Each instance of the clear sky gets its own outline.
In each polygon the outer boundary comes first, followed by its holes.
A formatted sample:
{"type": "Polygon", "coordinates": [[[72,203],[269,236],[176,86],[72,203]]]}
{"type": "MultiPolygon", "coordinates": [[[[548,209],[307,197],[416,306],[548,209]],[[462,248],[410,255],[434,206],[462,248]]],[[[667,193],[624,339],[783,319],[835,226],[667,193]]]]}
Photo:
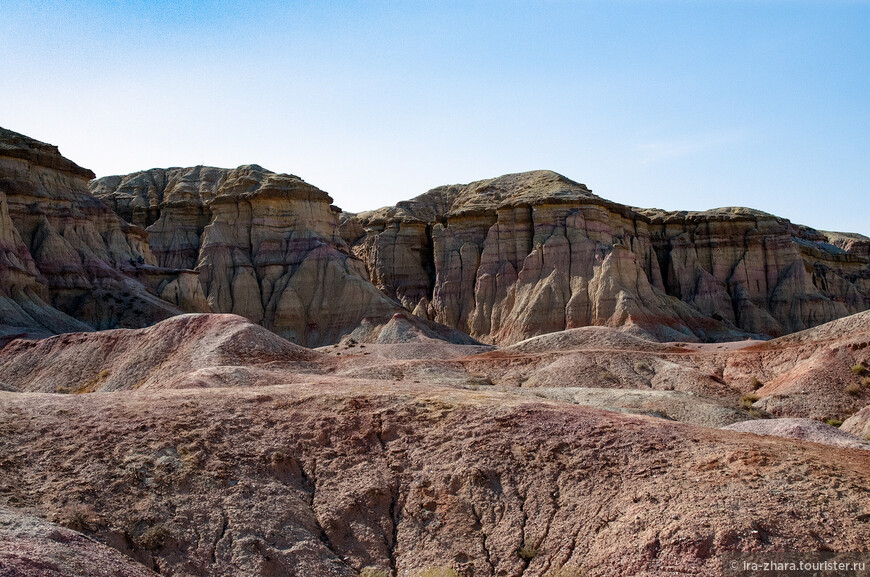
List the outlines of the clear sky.
{"type": "Polygon", "coordinates": [[[0,125],[58,145],[66,156],[102,176],[164,166],[259,164],[272,170],[296,174],[330,193],[343,209],[357,211],[395,203],[442,184],[462,183],[512,172],[548,168],[584,183],[605,198],[637,206],[695,210],[732,205],[752,206],[817,228],[870,232],[870,1],[580,1],[260,2],[36,1],[0,0],[0,125]]]}

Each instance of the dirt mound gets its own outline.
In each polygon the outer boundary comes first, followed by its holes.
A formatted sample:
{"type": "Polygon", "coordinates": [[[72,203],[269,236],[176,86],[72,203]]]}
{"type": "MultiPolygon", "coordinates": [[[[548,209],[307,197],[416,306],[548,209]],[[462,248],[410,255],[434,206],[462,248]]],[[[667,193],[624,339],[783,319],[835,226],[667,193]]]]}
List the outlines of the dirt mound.
{"type": "Polygon", "coordinates": [[[853,435],[821,422],[808,419],[792,418],[746,421],[733,424],[722,428],[734,431],[802,440],[843,448],[864,449],[870,450],[870,442],[866,442],[853,435]]]}
{"type": "MultiPolygon", "coordinates": [[[[14,341],[5,347],[0,358],[0,369],[7,384],[24,391],[81,393],[149,388],[170,388],[186,386],[220,386],[219,380],[202,379],[198,371],[220,367],[244,366],[243,372],[249,376],[257,369],[291,368],[296,372],[303,372],[308,365],[322,356],[318,353],[293,344],[263,328],[235,315],[190,314],[174,317],[148,328],[135,330],[115,330],[92,333],[70,333],[38,341],[22,340],[14,341]]],[[[255,377],[237,382],[235,386],[257,384],[255,377]]]]}

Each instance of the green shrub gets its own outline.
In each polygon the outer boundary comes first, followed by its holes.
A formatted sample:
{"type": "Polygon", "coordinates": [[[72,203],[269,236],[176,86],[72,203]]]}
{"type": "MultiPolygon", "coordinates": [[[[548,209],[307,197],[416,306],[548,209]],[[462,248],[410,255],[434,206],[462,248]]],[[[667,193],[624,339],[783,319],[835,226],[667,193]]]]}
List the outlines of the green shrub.
{"type": "Polygon", "coordinates": [[[842,420],[835,417],[825,419],[825,423],[832,426],[837,427],[841,426],[843,422],[842,420]]]}
{"type": "Polygon", "coordinates": [[[526,561],[530,561],[537,556],[538,552],[534,546],[528,545],[524,545],[517,549],[517,553],[522,560],[526,561]]]}
{"type": "Polygon", "coordinates": [[[746,409],[751,409],[754,403],[760,399],[757,395],[750,393],[746,393],[741,399],[741,406],[746,409]]]}
{"type": "Polygon", "coordinates": [[[868,369],[863,362],[851,366],[851,371],[857,375],[862,376],[868,373],[868,369]]]}
{"type": "Polygon", "coordinates": [[[140,543],[144,548],[150,551],[155,551],[161,549],[170,536],[170,534],[167,528],[161,524],[157,524],[148,528],[141,536],[140,543]]]}
{"type": "Polygon", "coordinates": [[[859,383],[851,383],[845,388],[844,393],[854,396],[859,396],[862,390],[862,385],[859,383]]]}
{"type": "Polygon", "coordinates": [[[362,569],[359,574],[359,577],[389,577],[389,572],[385,570],[370,566],[362,569]]]}
{"type": "Polygon", "coordinates": [[[764,386],[764,383],[760,381],[757,377],[753,376],[751,379],[750,384],[753,390],[756,391],[764,386]]]}
{"type": "Polygon", "coordinates": [[[75,531],[88,531],[93,529],[95,519],[92,511],[88,506],[80,505],[73,505],[65,508],[60,516],[59,523],[64,526],[75,531]]]}

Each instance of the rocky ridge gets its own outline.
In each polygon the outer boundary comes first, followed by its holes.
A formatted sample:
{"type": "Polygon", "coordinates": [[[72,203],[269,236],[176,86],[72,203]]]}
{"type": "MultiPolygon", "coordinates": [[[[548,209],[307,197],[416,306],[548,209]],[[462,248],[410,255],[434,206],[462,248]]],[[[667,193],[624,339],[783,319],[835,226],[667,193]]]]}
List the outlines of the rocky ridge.
{"type": "MultiPolygon", "coordinates": [[[[127,223],[87,191],[87,187],[94,174],[61,156],[57,148],[0,127],[0,311],[0,335],[22,334],[40,336],[63,332],[122,327],[141,327],[179,313],[180,309],[156,297],[146,286],[153,282],[148,270],[153,263],[144,231],[127,223]]],[[[161,275],[176,278],[172,271],[158,271],[161,275]]]]}
{"type": "Polygon", "coordinates": [[[293,175],[277,174],[253,164],[230,170],[207,167],[156,169],[119,177],[107,177],[91,182],[91,191],[126,218],[147,227],[149,246],[160,266],[194,269],[212,312],[239,314],[291,341],[310,347],[334,343],[357,327],[368,338],[377,338],[381,329],[397,314],[404,315],[418,332],[464,342],[472,342],[466,336],[414,317],[369,282],[363,263],[351,254],[339,233],[338,209],[331,205],[332,199],[324,192],[293,175]]]}
{"type": "Polygon", "coordinates": [[[870,308],[870,262],[861,235],[819,232],[753,209],[726,208],[694,213],[631,208],[600,198],[583,185],[550,171],[535,171],[461,185],[440,187],[395,206],[343,217],[342,235],[365,262],[373,283],[414,312],[463,331],[483,341],[506,345],[538,334],[591,325],[632,326],[661,340],[731,340],[753,336],[776,337],[870,308]]]}

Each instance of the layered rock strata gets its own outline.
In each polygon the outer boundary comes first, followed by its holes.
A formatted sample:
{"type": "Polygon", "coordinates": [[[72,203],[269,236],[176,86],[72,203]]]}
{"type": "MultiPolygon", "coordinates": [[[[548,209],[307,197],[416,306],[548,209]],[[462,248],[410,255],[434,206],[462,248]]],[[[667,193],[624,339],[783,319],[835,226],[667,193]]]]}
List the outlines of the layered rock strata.
{"type": "MultiPolygon", "coordinates": [[[[312,346],[334,343],[359,326],[374,339],[396,313],[406,313],[401,306],[370,283],[363,262],[351,254],[340,235],[337,212],[329,195],[294,175],[276,174],[253,164],[230,170],[207,167],[156,169],[121,177],[108,177],[91,182],[91,191],[131,221],[148,226],[148,243],[159,266],[195,270],[211,311],[238,314],[264,326],[292,342],[312,346]]],[[[411,317],[409,321],[421,332],[466,342],[468,337],[411,317]]]]}
{"type": "Polygon", "coordinates": [[[726,208],[694,213],[631,208],[600,198],[583,185],[550,171],[535,171],[461,185],[440,187],[396,206],[343,217],[341,234],[366,263],[372,282],[414,312],[463,331],[483,341],[504,344],[545,333],[590,325],[631,326],[663,340],[728,340],[751,335],[769,337],[797,331],[870,308],[870,269],[860,235],[824,234],[763,212],[742,208],[726,208]]]}
{"type": "Polygon", "coordinates": [[[179,313],[179,309],[151,294],[142,282],[149,282],[147,270],[155,263],[148,249],[145,231],[124,221],[87,191],[87,184],[94,174],[61,156],[57,148],[5,129],[0,129],[0,299],[2,332],[39,336],[62,332],[121,327],[141,327],[179,313]]]}

